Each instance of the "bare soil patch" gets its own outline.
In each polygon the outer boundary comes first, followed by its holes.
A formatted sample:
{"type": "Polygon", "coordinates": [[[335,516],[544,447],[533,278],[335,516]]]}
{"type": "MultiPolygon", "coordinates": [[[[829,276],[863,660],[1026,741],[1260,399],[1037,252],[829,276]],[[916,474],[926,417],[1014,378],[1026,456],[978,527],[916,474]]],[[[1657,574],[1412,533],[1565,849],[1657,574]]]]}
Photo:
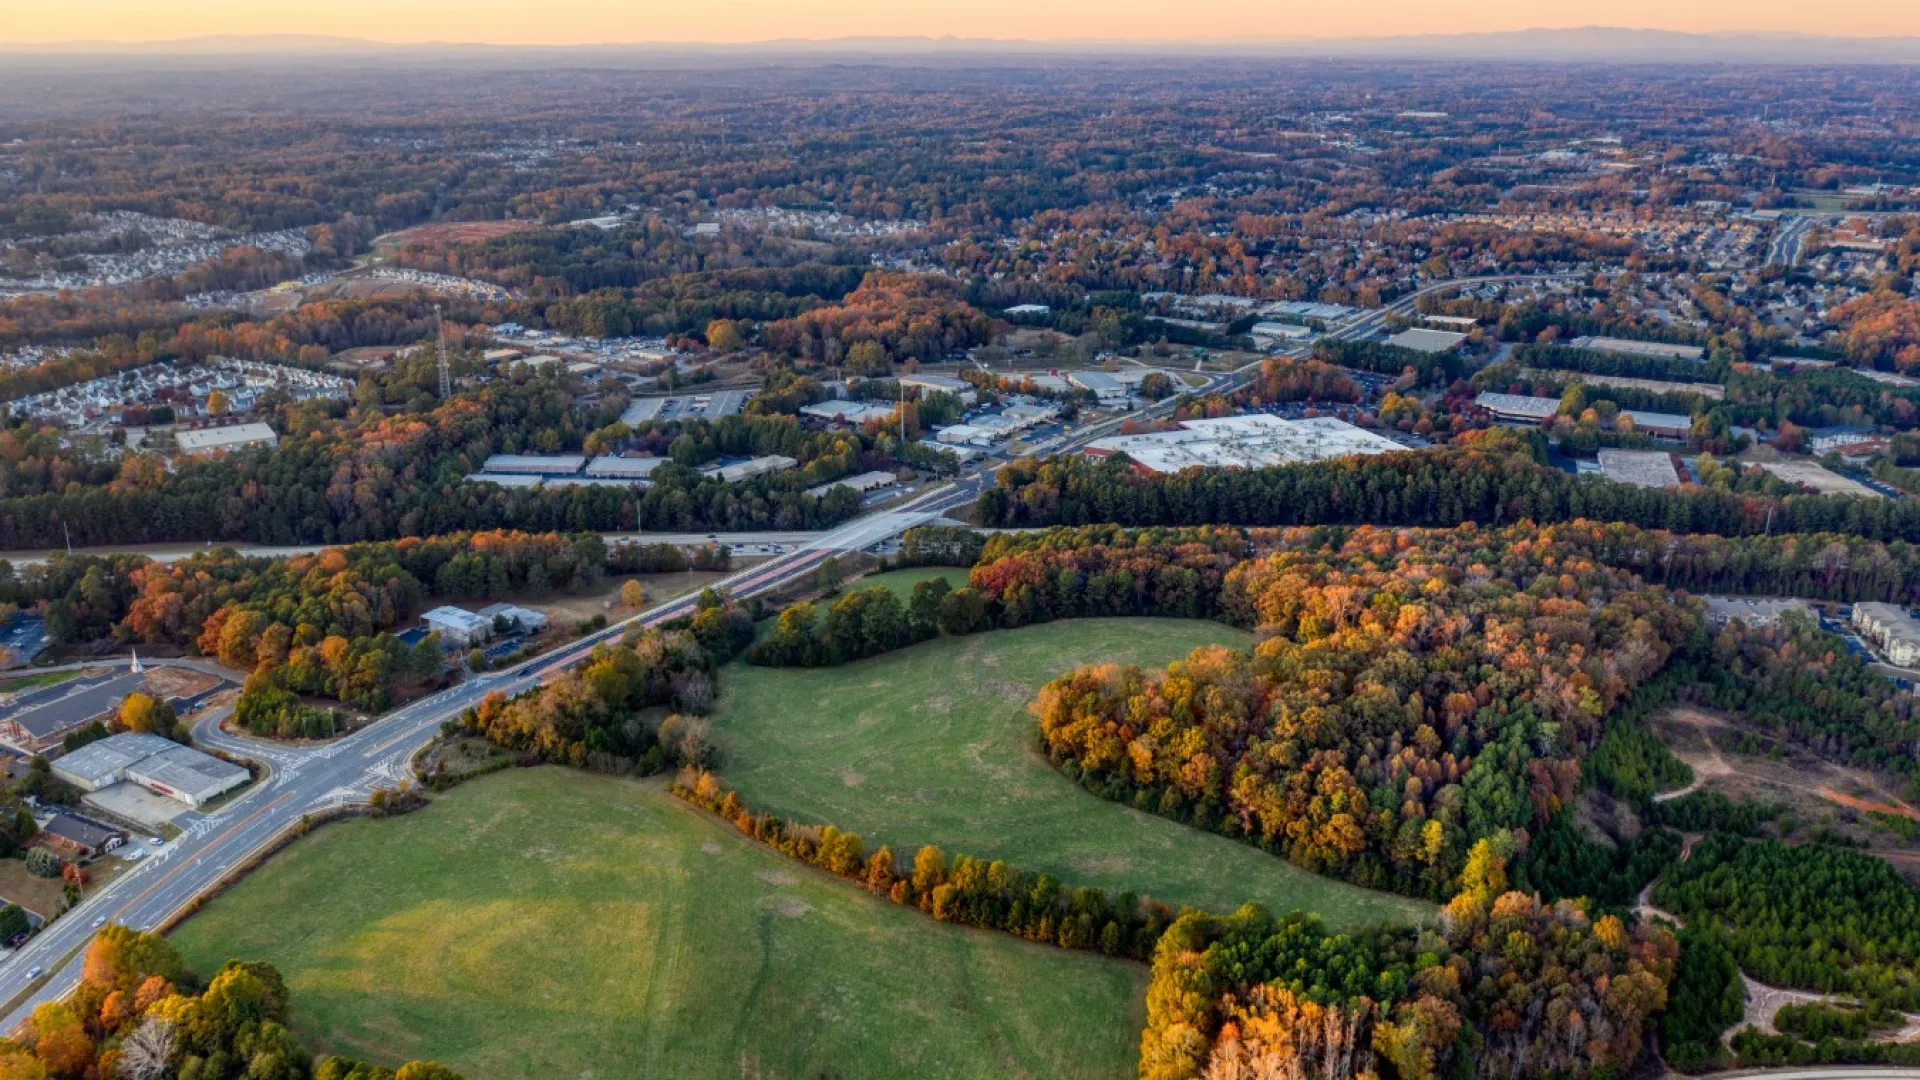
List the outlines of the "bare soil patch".
{"type": "Polygon", "coordinates": [[[429,246],[450,245],[482,241],[543,227],[535,222],[511,220],[460,222],[433,222],[386,234],[374,240],[374,249],[377,254],[388,254],[406,246],[429,246]]]}

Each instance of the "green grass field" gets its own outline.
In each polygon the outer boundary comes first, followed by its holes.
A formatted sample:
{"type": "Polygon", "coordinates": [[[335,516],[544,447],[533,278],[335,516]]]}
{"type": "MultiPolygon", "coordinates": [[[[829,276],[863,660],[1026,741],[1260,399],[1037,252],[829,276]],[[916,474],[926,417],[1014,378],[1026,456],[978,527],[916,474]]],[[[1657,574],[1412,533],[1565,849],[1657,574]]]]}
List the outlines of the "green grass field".
{"type": "Polygon", "coordinates": [[[0,679],[0,693],[17,693],[74,679],[79,677],[85,672],[78,670],[66,671],[44,672],[15,677],[0,679]]]}
{"type": "Polygon", "coordinates": [[[1028,870],[1052,873],[1068,883],[1140,892],[1173,903],[1226,911],[1252,899],[1278,912],[1299,908],[1319,912],[1333,925],[1430,915],[1427,905],[1325,879],[1243,844],[1095,797],[1062,776],[1033,748],[1035,726],[1026,706],[1042,683],[1082,663],[1108,660],[1161,666],[1210,641],[1246,647],[1249,635],[1215,623],[1156,619],[1071,620],[965,638],[944,638],[845,667],[810,670],[729,666],[721,677],[723,697],[710,726],[722,753],[720,776],[755,808],[806,821],[831,823],[903,852],[931,842],[952,853],[1004,859],[1028,870]]]}
{"type": "Polygon", "coordinates": [[[194,968],[209,973],[228,957],[266,960],[280,967],[293,991],[294,1027],[313,1048],[383,1060],[434,1058],[477,1080],[639,1077],[712,1078],[919,1077],[1131,1077],[1142,1020],[1145,968],[934,922],[756,845],[646,783],[540,767],[499,773],[459,787],[407,818],[329,825],[282,852],[173,935],[194,968]]]}

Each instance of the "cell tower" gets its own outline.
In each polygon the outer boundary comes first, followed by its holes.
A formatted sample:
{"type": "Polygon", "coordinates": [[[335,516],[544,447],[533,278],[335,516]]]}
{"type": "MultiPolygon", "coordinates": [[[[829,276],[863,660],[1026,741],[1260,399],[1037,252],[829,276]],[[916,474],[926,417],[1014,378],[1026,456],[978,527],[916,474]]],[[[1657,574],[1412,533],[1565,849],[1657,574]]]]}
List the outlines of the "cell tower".
{"type": "Polygon", "coordinates": [[[439,394],[442,401],[450,400],[452,394],[452,379],[445,332],[441,316],[441,306],[435,303],[434,310],[436,323],[438,376],[439,382],[439,394]]]}

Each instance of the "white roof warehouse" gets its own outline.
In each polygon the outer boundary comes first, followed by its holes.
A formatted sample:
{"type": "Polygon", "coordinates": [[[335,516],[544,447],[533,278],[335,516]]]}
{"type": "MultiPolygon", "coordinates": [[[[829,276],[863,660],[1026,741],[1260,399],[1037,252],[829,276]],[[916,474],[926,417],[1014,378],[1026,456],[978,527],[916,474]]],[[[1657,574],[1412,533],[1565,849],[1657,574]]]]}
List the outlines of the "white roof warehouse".
{"type": "Polygon", "coordinates": [[[244,768],[159,736],[127,732],[90,743],[52,762],[53,774],[88,793],[123,781],[130,781],[195,808],[246,782],[251,774],[244,768]]]}

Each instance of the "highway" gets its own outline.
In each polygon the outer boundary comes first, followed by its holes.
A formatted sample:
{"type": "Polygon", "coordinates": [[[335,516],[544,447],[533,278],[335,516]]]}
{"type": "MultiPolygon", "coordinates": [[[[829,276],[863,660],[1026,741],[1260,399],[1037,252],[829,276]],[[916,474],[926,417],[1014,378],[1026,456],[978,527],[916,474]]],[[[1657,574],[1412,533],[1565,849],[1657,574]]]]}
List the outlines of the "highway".
{"type": "MultiPolygon", "coordinates": [[[[0,966],[0,1001],[13,1002],[4,1021],[6,1031],[16,1030],[38,1004],[64,996],[78,983],[83,948],[98,927],[110,922],[145,930],[163,926],[312,814],[366,802],[374,789],[407,781],[411,756],[436,736],[442,725],[495,690],[512,696],[533,688],[550,675],[580,662],[599,644],[616,641],[634,624],[650,626],[693,612],[698,597],[686,595],[502,671],[482,674],[401,708],[339,741],[317,746],[277,744],[220,731],[217,712],[197,720],[193,733],[198,744],[263,762],[270,774],[230,803],[209,813],[189,812],[176,820],[182,834],[158,847],[133,840],[150,854],[49,925],[0,966]]],[[[822,533],[774,533],[793,547],[713,583],[732,597],[743,599],[806,578],[829,556],[873,548],[973,500],[994,481],[992,469],[983,469],[822,533]]],[[[1171,399],[1140,412],[1123,414],[1062,434],[1036,449],[1057,454],[1110,433],[1123,422],[1172,408],[1171,399]]],[[[1229,388],[1238,376],[1216,374],[1202,391],[1229,388]]]]}
{"type": "Polygon", "coordinates": [[[1384,326],[1390,317],[1410,312],[1420,297],[1437,292],[1476,285],[1579,280],[1582,275],[1574,273],[1551,274],[1493,275],[1449,279],[1424,286],[1380,308],[1366,311],[1330,331],[1326,336],[1337,340],[1356,341],[1365,339],[1384,326]]]}

